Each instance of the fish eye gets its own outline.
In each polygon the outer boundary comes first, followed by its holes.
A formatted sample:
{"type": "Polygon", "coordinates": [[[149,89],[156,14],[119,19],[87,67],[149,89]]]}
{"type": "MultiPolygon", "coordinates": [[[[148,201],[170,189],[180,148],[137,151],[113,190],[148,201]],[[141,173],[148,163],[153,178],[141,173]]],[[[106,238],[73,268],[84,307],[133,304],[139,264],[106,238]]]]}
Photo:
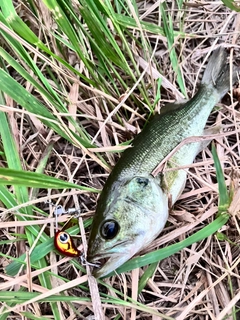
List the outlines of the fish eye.
{"type": "Polygon", "coordinates": [[[100,230],[101,234],[104,239],[109,240],[113,239],[117,234],[119,232],[120,228],[119,224],[116,221],[112,220],[106,220],[102,225],[100,230]]]}
{"type": "Polygon", "coordinates": [[[65,232],[62,232],[59,237],[60,242],[63,244],[67,243],[69,240],[69,234],[65,232]]]}

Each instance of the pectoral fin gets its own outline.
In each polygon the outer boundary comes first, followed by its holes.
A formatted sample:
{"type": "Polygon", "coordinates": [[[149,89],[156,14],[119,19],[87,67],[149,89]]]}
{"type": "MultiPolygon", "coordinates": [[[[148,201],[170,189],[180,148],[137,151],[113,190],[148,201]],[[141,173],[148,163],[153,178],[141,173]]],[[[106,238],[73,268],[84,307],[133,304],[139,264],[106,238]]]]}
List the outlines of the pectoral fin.
{"type": "MultiPolygon", "coordinates": [[[[220,134],[223,127],[220,125],[218,126],[217,126],[204,130],[203,135],[204,136],[210,136],[220,134]]],[[[210,143],[213,139],[212,137],[209,137],[209,140],[204,140],[199,144],[199,148],[198,153],[204,150],[210,143]]]]}

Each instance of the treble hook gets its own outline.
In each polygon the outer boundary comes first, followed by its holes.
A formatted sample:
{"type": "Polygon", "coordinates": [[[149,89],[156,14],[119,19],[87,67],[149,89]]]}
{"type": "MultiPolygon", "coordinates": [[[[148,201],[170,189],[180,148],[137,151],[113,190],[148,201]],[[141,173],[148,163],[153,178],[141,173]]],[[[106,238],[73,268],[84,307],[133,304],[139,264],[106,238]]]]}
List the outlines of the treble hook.
{"type": "Polygon", "coordinates": [[[81,264],[84,266],[86,266],[86,265],[98,268],[100,268],[101,264],[100,266],[100,263],[91,263],[86,260],[85,255],[83,252],[82,255],[80,255],[81,264]]]}

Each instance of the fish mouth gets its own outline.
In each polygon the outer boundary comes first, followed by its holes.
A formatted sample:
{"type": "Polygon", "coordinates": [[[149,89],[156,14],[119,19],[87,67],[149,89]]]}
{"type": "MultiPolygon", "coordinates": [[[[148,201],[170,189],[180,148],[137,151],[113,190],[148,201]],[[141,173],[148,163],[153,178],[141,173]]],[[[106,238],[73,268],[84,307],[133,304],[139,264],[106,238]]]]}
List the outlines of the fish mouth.
{"type": "MultiPolygon", "coordinates": [[[[108,256],[104,255],[98,255],[94,257],[94,259],[89,258],[87,261],[89,263],[90,261],[90,265],[93,267],[92,271],[92,275],[97,278],[102,277],[105,275],[106,271],[104,272],[103,273],[103,269],[107,267],[104,267],[109,264],[109,260],[113,257],[109,255],[108,256]]],[[[108,273],[109,273],[112,271],[110,270],[108,273]]]]}
{"type": "Polygon", "coordinates": [[[134,255],[132,252],[125,248],[127,250],[120,252],[116,250],[115,249],[113,253],[113,249],[112,247],[111,252],[107,253],[100,253],[93,255],[88,255],[87,258],[87,262],[88,262],[93,266],[92,275],[97,278],[101,278],[106,276],[115,270],[134,255]]]}
{"type": "Polygon", "coordinates": [[[112,272],[130,258],[125,255],[121,254],[123,255],[115,254],[117,255],[106,256],[101,258],[101,257],[94,258],[94,260],[91,260],[91,263],[94,262],[93,270],[92,271],[92,275],[97,278],[101,278],[106,276],[112,272]]]}

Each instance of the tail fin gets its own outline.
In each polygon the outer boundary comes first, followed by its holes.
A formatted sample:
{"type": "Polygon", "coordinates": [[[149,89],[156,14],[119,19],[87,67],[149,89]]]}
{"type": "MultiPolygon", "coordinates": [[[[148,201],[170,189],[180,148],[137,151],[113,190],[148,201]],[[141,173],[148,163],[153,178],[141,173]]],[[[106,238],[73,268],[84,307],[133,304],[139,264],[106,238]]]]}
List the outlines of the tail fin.
{"type": "MultiPolygon", "coordinates": [[[[220,97],[222,97],[229,91],[230,87],[230,69],[228,64],[227,66],[227,54],[223,47],[219,47],[218,49],[214,51],[214,52],[210,58],[203,76],[202,83],[208,85],[212,84],[216,89],[220,95],[220,97]]],[[[234,84],[237,80],[238,79],[237,75],[237,71],[239,71],[238,67],[233,66],[232,75],[232,83],[234,84]]]]}

